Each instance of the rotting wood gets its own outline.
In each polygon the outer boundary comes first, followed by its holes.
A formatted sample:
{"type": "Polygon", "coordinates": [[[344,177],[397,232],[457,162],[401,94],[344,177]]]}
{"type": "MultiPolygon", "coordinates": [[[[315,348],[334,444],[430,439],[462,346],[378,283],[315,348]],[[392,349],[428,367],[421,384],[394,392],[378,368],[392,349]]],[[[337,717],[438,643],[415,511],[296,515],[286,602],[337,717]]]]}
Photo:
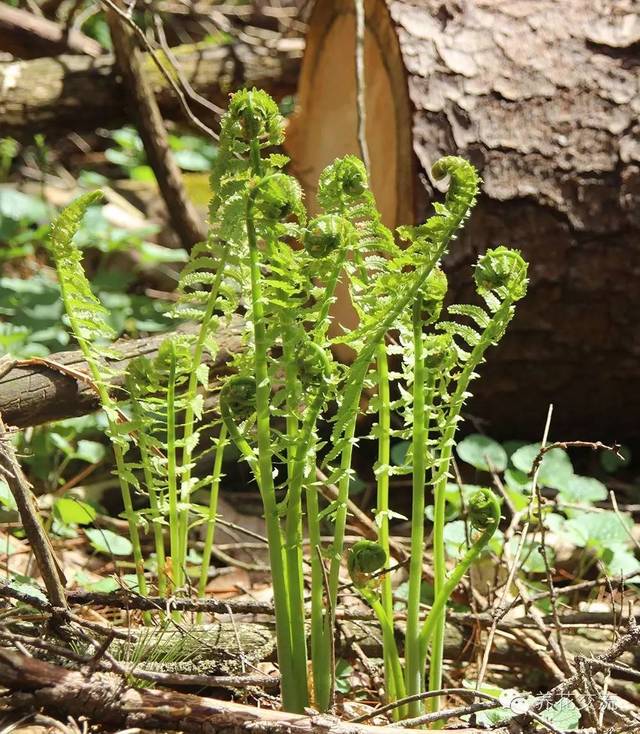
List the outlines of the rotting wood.
{"type": "MultiPolygon", "coordinates": [[[[273,734],[285,734],[309,732],[327,734],[399,734],[408,730],[394,727],[378,727],[342,721],[329,715],[307,716],[254,707],[232,702],[169,691],[131,688],[125,685],[120,677],[107,673],[95,673],[89,676],[62,668],[6,649],[0,649],[0,684],[13,692],[19,692],[21,705],[30,709],[35,706],[56,715],[83,716],[107,726],[193,732],[200,734],[255,732],[257,728],[273,734]]],[[[470,727],[455,729],[457,734],[482,734],[485,730],[470,727]]],[[[507,728],[492,729],[493,734],[507,734],[507,728]]]]}
{"type": "MultiPolygon", "coordinates": [[[[20,360],[0,378],[0,411],[6,423],[21,428],[55,420],[83,415],[96,410],[99,406],[97,395],[90,385],[77,380],[52,366],[47,366],[46,360],[20,360]]],[[[130,360],[141,355],[153,357],[167,334],[161,334],[139,339],[123,339],[115,342],[114,347],[120,354],[120,359],[110,361],[110,365],[116,372],[113,382],[114,389],[121,384],[125,369],[130,360]]],[[[215,337],[219,348],[215,358],[205,355],[211,367],[211,378],[224,372],[231,357],[242,349],[242,321],[238,317],[227,326],[221,326],[215,337]]],[[[80,351],[70,351],[50,355],[48,361],[81,372],[88,372],[88,368],[80,351]]]]}
{"type": "Polygon", "coordinates": [[[68,31],[59,24],[46,18],[38,16],[25,10],[0,3],[0,50],[22,59],[29,59],[63,53],[86,54],[95,58],[102,54],[101,45],[78,30],[73,28],[68,31]]]}
{"type": "MultiPolygon", "coordinates": [[[[125,92],[117,74],[112,55],[103,55],[97,58],[65,55],[28,61],[0,62],[0,135],[10,135],[19,140],[29,140],[38,132],[49,135],[96,130],[96,126],[113,127],[127,121],[125,92]]],[[[224,45],[199,44],[175,47],[173,51],[184,75],[195,91],[204,95],[213,103],[226,107],[229,93],[239,87],[255,85],[264,89],[277,98],[294,93],[304,44],[301,38],[284,38],[273,42],[272,47],[238,42],[224,45]]],[[[164,117],[181,117],[179,106],[171,90],[151,59],[145,55],[144,67],[164,117]]]]}
{"type": "MultiPolygon", "coordinates": [[[[445,263],[455,301],[472,299],[472,264],[479,253],[502,242],[522,250],[530,263],[531,286],[504,341],[490,354],[469,412],[492,421],[486,430],[499,437],[530,436],[542,427],[549,402],[554,403],[554,435],[640,442],[640,383],[636,315],[640,309],[640,97],[638,81],[640,29],[634,0],[506,2],[443,3],[439,0],[367,0],[365,41],[367,132],[374,190],[386,225],[422,221],[438,191],[429,168],[441,155],[462,155],[477,166],[484,181],[478,205],[445,263]]],[[[324,0],[313,7],[300,79],[297,112],[289,126],[287,148],[312,203],[320,170],[336,156],[358,152],[355,76],[355,20],[353,0],[324,0]]]]}

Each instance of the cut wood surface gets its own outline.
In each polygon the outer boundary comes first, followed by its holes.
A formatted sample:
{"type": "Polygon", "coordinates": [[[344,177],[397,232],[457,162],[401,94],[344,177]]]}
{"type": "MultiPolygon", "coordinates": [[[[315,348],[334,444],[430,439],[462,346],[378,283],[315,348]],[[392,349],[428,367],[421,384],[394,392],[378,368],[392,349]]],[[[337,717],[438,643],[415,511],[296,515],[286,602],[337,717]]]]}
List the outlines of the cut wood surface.
{"type": "MultiPolygon", "coordinates": [[[[0,684],[12,691],[28,694],[21,699],[27,707],[34,705],[57,717],[68,715],[86,717],[105,726],[195,732],[202,734],[221,732],[226,734],[261,731],[282,734],[293,732],[321,732],[327,734],[396,734],[407,730],[395,727],[378,727],[347,722],[328,715],[307,716],[254,707],[232,702],[163,690],[137,689],[125,685],[120,677],[109,673],[96,673],[89,675],[72,671],[11,651],[0,649],[0,684]]],[[[484,730],[473,727],[454,730],[459,734],[481,734],[484,730]]],[[[507,734],[506,727],[492,729],[493,734],[507,734]]]]}
{"type": "MultiPolygon", "coordinates": [[[[446,264],[455,300],[471,298],[471,265],[486,248],[504,243],[521,249],[530,263],[531,286],[510,331],[495,352],[490,352],[469,411],[491,421],[486,431],[508,438],[540,435],[549,403],[554,402],[553,435],[640,441],[640,343],[637,319],[640,303],[640,18],[633,0],[505,2],[482,1],[457,3],[366,0],[365,71],[368,145],[372,162],[372,185],[387,225],[422,221],[437,193],[429,168],[441,155],[462,155],[477,165],[484,180],[480,200],[462,236],[454,244],[446,264]]],[[[319,172],[336,156],[358,152],[355,89],[355,21],[353,0],[324,0],[313,7],[300,79],[297,114],[289,125],[288,152],[312,202],[319,172]]]]}
{"type": "MultiPolygon", "coordinates": [[[[90,131],[98,127],[113,127],[127,120],[124,92],[111,55],[103,55],[95,59],[70,55],[56,57],[0,63],[0,136],[10,135],[20,140],[30,140],[36,132],[48,134],[90,131]]],[[[294,92],[304,43],[300,38],[283,38],[271,47],[240,43],[221,45],[190,45],[175,47],[173,51],[186,78],[194,89],[214,103],[226,107],[229,92],[244,85],[261,87],[277,98],[294,92]]],[[[164,116],[175,116],[180,114],[177,102],[167,83],[149,57],[145,55],[144,66],[164,116]]]]}
{"type": "MultiPolygon", "coordinates": [[[[58,365],[71,371],[88,374],[88,368],[80,351],[69,351],[50,355],[47,359],[18,361],[3,375],[0,367],[0,412],[6,424],[22,428],[54,420],[83,415],[96,410],[99,406],[96,393],[89,383],[77,379],[53,365],[58,365]]],[[[123,339],[113,344],[121,359],[111,361],[110,365],[117,372],[113,382],[114,388],[122,383],[122,376],[131,358],[142,355],[150,357],[155,355],[166,334],[160,334],[138,339],[123,339]]],[[[208,357],[211,365],[211,377],[224,371],[231,356],[242,348],[241,321],[237,318],[228,326],[221,327],[216,337],[219,350],[215,358],[208,357]]]]}

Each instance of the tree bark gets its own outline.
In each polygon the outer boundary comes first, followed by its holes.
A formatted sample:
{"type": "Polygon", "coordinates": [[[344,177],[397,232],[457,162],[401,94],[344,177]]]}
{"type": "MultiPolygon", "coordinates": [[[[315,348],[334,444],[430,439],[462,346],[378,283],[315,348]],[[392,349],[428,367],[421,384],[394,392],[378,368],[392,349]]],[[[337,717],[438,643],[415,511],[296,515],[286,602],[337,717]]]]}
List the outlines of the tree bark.
{"type": "MultiPolygon", "coordinates": [[[[471,265],[486,248],[505,243],[521,249],[530,263],[531,288],[501,346],[490,353],[469,412],[490,420],[487,430],[500,437],[535,437],[541,433],[549,403],[554,403],[553,436],[640,441],[640,331],[636,321],[640,306],[640,141],[638,69],[640,62],[640,18],[632,0],[507,2],[422,0],[367,0],[365,51],[367,139],[372,161],[372,185],[387,225],[423,221],[439,191],[430,174],[431,165],[442,155],[457,154],[473,161],[484,180],[478,206],[445,263],[455,301],[472,298],[471,265]]],[[[298,113],[290,125],[288,150],[312,202],[319,171],[336,156],[358,152],[355,83],[355,20],[352,0],[316,2],[310,21],[299,86],[298,113]]]]}
{"type": "MultiPolygon", "coordinates": [[[[55,353],[46,359],[17,361],[0,379],[0,413],[5,423],[21,428],[70,417],[76,417],[97,410],[99,406],[98,397],[89,383],[77,379],[63,369],[88,374],[89,370],[80,351],[55,353]]],[[[113,345],[121,357],[110,364],[118,373],[112,384],[115,389],[121,384],[126,367],[132,358],[143,355],[153,357],[167,334],[160,334],[133,340],[121,339],[113,345]]],[[[216,336],[219,351],[214,358],[205,355],[210,362],[212,379],[224,372],[231,357],[242,349],[241,322],[238,318],[228,326],[221,328],[216,336]]]]}
{"type": "MultiPolygon", "coordinates": [[[[90,676],[61,668],[16,652],[0,649],[0,684],[13,691],[28,695],[20,697],[24,706],[43,708],[49,713],[58,716],[85,716],[104,726],[124,728],[140,728],[213,734],[219,732],[226,734],[249,734],[257,729],[274,734],[301,734],[315,732],[323,734],[398,734],[408,730],[395,727],[379,727],[345,722],[328,715],[304,716],[249,706],[233,702],[162,690],[138,689],[127,686],[120,677],[107,673],[96,673],[90,676]]],[[[480,734],[484,731],[474,727],[455,730],[457,734],[480,734]]],[[[496,734],[508,734],[505,727],[491,730],[496,734]]]]}
{"type": "MultiPolygon", "coordinates": [[[[35,133],[44,133],[48,136],[93,130],[98,126],[117,126],[127,120],[126,95],[111,55],[104,55],[94,59],[78,56],[64,55],[59,57],[0,63],[0,136],[12,136],[19,140],[30,140],[35,133]]],[[[226,107],[229,92],[244,85],[261,87],[277,98],[294,93],[304,41],[298,38],[283,38],[271,47],[237,43],[222,46],[190,45],[177,47],[173,50],[186,78],[194,89],[218,105],[226,107]]],[[[172,92],[150,58],[144,54],[143,65],[163,115],[167,117],[180,117],[180,110],[172,92]]]]}

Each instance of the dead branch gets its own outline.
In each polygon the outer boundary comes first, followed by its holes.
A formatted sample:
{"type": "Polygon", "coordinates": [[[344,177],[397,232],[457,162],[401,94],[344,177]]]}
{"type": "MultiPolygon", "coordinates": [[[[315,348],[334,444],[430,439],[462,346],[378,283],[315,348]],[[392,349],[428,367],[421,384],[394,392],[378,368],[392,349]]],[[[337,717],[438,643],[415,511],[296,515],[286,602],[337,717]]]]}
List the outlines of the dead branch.
{"type": "Polygon", "coordinates": [[[117,63],[123,78],[123,83],[128,94],[128,108],[132,118],[136,121],[149,162],[154,172],[172,224],[183,245],[187,249],[206,238],[206,228],[186,193],[179,169],[171,152],[167,134],[161,114],[148,78],[144,70],[142,53],[135,44],[132,31],[117,11],[117,6],[109,4],[107,14],[117,63]]]}
{"type": "MultiPolygon", "coordinates": [[[[24,61],[0,62],[0,133],[21,140],[30,140],[35,133],[46,131],[48,135],[95,130],[96,126],[112,127],[127,121],[126,93],[117,73],[113,56],[105,54],[95,59],[68,55],[24,61]]],[[[301,38],[274,39],[270,44],[256,45],[242,42],[223,45],[201,44],[176,47],[173,52],[183,75],[193,89],[217,105],[226,108],[229,92],[240,87],[260,86],[277,99],[294,93],[304,44],[301,38]]],[[[163,116],[170,119],[185,118],[168,83],[147,54],[143,54],[143,65],[163,116]]]]}
{"type": "Polygon", "coordinates": [[[95,58],[103,52],[99,43],[77,30],[66,31],[62,26],[55,22],[18,8],[2,3],[0,7],[0,50],[23,59],[30,59],[64,53],[86,54],[95,58]]]}
{"type": "MultiPolygon", "coordinates": [[[[257,708],[233,702],[162,690],[138,689],[126,686],[120,677],[107,673],[97,673],[87,676],[5,649],[0,649],[0,684],[13,692],[21,693],[20,701],[30,708],[34,706],[59,715],[86,716],[107,726],[193,732],[200,734],[255,732],[256,728],[274,734],[314,732],[325,734],[398,734],[407,730],[393,727],[374,727],[363,724],[348,723],[327,715],[305,716],[257,708]]],[[[482,730],[473,727],[454,730],[459,734],[481,734],[482,730]]],[[[507,728],[502,727],[492,730],[494,734],[507,734],[507,728]]]]}
{"type": "Polygon", "coordinates": [[[10,436],[0,414],[0,474],[5,480],[16,502],[24,531],[29,542],[45,585],[49,599],[54,608],[67,608],[67,602],[62,584],[67,581],[55,557],[51,543],[39,519],[31,487],[23,473],[14,451],[10,436]]]}
{"type": "MultiPolygon", "coordinates": [[[[77,380],[69,374],[70,369],[80,373],[87,372],[88,368],[79,350],[52,354],[50,360],[18,360],[3,374],[0,370],[0,412],[7,424],[23,428],[54,420],[83,415],[98,410],[99,404],[95,391],[85,382],[77,380]]],[[[110,365],[117,373],[113,383],[115,389],[119,386],[129,361],[139,355],[154,356],[167,334],[162,334],[138,339],[116,341],[114,346],[120,355],[120,359],[111,361],[110,365]]],[[[207,356],[211,367],[211,377],[224,373],[232,355],[242,349],[240,318],[236,319],[228,326],[222,327],[216,335],[219,351],[214,358],[207,356]]]]}

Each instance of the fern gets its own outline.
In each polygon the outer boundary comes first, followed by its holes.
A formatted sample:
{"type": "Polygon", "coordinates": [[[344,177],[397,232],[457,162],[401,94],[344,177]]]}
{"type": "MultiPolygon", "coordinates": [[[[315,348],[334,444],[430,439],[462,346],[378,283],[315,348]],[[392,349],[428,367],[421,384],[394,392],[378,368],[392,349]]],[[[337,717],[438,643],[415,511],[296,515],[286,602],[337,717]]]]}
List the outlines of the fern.
{"type": "Polygon", "coordinates": [[[132,477],[125,467],[124,455],[129,443],[129,437],[118,425],[120,419],[114,401],[109,392],[107,378],[110,372],[103,357],[113,356],[114,352],[101,342],[112,340],[114,335],[106,319],[107,312],[92,292],[82,266],[81,253],[73,241],[88,207],[102,197],[101,191],[83,195],[70,204],[52,224],[48,248],[56,266],[64,306],[70,326],[88,365],[91,375],[91,381],[96,390],[108,420],[108,431],[113,446],[116,469],[132,544],[139,590],[141,594],[147,594],[147,589],[137,516],[134,510],[130,485],[132,477]]]}
{"type": "MultiPolygon", "coordinates": [[[[458,157],[445,157],[433,166],[434,178],[450,177],[447,194],[426,223],[392,232],[382,223],[362,162],[350,155],[335,161],[322,172],[318,187],[319,214],[308,222],[300,184],[283,170],[288,159],[272,149],[283,141],[283,118],[269,96],[254,89],[235,93],[222,120],[219,153],[213,167],[208,240],[195,246],[180,278],[174,317],[194,323],[194,332],[165,339],[156,357],[133,360],[127,369],[124,398],[118,405],[109,393],[108,343],[113,339],[103,307],[93,295],[72,240],[84,211],[100,194],[83,196],[63,213],[52,229],[51,250],[56,260],[69,321],[89,365],[91,377],[107,414],[142,593],[147,591],[138,528],[148,524],[153,537],[160,594],[185,593],[188,542],[194,526],[206,522],[205,547],[197,593],[204,595],[213,542],[225,446],[233,442],[253,474],[263,502],[273,580],[276,630],[284,707],[302,713],[310,703],[325,711],[332,701],[332,643],[357,421],[363,389],[379,389],[367,408],[378,417],[369,437],[379,441],[377,463],[379,544],[356,544],[348,558],[356,586],[382,623],[388,693],[392,699],[424,690],[427,643],[431,644],[430,686],[439,687],[444,612],[448,595],[473,560],[470,554],[449,579],[444,568],[444,490],[461,411],[488,348],[501,339],[526,288],[526,265],[519,254],[501,246],[481,256],[473,274],[481,304],[444,305],[448,284],[440,263],[475,202],[480,180],[472,166],[458,157]],[[392,626],[393,605],[389,567],[389,477],[394,473],[412,474],[413,519],[405,670],[401,667],[392,626]],[[244,314],[243,350],[233,358],[234,375],[225,379],[219,394],[219,416],[208,408],[209,376],[205,359],[218,351],[215,334],[240,309],[244,314]],[[425,486],[432,483],[435,494],[434,555],[437,605],[426,626],[419,618],[425,486]],[[314,700],[310,702],[307,672],[303,553],[305,527],[311,546],[311,644],[314,700]],[[359,321],[355,328],[330,328],[338,281],[345,282],[359,321]],[[315,474],[319,457],[338,486],[337,502],[322,508],[315,474]],[[392,436],[411,440],[403,466],[391,468],[389,453],[392,436]],[[335,364],[330,351],[337,344],[349,345],[355,356],[350,366],[335,364]],[[335,523],[332,543],[323,547],[320,521],[330,515],[335,523]],[[147,498],[147,508],[133,512],[131,487],[147,498]],[[194,492],[209,490],[209,507],[194,505],[194,492]],[[328,445],[321,439],[324,420],[333,420],[328,445]],[[386,569],[379,594],[371,573],[386,569]],[[334,418],[327,418],[327,404],[337,403],[334,418]]],[[[478,508],[490,502],[484,495],[477,500],[478,508]]],[[[491,527],[499,521],[492,504],[491,527]]]]}

